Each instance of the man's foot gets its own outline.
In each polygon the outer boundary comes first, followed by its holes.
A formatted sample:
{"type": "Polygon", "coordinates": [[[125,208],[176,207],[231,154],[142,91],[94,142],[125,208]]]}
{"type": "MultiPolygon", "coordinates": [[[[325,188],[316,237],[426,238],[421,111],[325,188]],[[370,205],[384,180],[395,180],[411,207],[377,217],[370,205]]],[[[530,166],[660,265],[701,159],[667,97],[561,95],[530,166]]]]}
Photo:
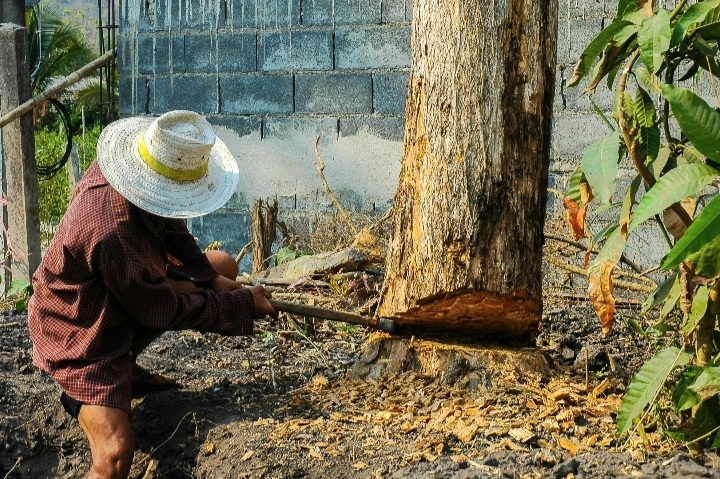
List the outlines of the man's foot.
{"type": "Polygon", "coordinates": [[[148,370],[136,364],[133,367],[132,390],[132,395],[135,396],[144,395],[152,392],[168,390],[178,388],[179,384],[172,378],[148,371],[148,370]]]}

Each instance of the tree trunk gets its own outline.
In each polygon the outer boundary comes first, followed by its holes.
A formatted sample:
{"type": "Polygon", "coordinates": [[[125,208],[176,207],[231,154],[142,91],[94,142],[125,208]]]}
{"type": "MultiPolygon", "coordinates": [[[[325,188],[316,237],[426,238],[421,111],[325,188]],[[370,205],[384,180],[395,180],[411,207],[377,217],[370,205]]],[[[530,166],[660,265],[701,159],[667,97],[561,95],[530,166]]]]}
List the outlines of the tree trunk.
{"type": "Polygon", "coordinates": [[[387,275],[378,315],[396,319],[405,330],[415,331],[452,330],[475,336],[527,336],[537,329],[542,309],[541,264],[554,87],[557,14],[557,1],[510,0],[503,2],[472,0],[437,1],[415,0],[412,33],[412,63],[406,114],[406,128],[400,181],[394,204],[394,224],[386,265],[387,275]]]}

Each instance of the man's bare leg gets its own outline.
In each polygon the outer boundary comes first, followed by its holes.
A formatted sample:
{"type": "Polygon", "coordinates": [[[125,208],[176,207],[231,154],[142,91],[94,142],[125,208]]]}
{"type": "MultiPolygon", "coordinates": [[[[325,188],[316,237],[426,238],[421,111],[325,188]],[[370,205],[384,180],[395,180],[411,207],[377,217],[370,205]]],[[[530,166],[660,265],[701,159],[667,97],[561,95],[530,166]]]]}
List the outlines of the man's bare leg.
{"type": "Polygon", "coordinates": [[[83,404],[78,415],[78,420],[89,441],[92,458],[92,466],[87,479],[127,479],[132,463],[134,451],[134,440],[128,413],[120,409],[102,406],[83,404]]]}

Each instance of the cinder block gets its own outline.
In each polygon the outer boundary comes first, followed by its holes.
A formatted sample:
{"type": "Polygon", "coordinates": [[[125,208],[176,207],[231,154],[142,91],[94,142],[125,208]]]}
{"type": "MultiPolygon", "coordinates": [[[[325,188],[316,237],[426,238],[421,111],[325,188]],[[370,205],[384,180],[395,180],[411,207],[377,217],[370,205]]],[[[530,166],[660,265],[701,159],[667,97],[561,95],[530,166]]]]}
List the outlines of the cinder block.
{"type": "Polygon", "coordinates": [[[366,73],[346,74],[336,74],[298,74],[295,78],[295,108],[298,113],[344,114],[355,113],[370,113],[372,109],[372,86],[371,75],[366,73]]]}
{"type": "Polygon", "coordinates": [[[336,68],[400,68],[409,67],[411,50],[410,43],[410,26],[385,26],[356,29],[336,29],[336,68]]]}
{"type": "Polygon", "coordinates": [[[411,21],[412,17],[412,1],[408,0],[386,0],[382,2],[382,23],[407,23],[411,21]]]}
{"type": "MultiPolygon", "coordinates": [[[[155,27],[154,14],[154,6],[145,2],[122,2],[119,17],[120,32],[148,32],[153,31],[155,27]]],[[[97,15],[97,8],[92,13],[97,15]]]]}
{"type": "Polygon", "coordinates": [[[293,91],[291,75],[222,75],[220,79],[220,109],[221,113],[242,114],[287,113],[293,112],[293,91]]]}
{"type": "Polygon", "coordinates": [[[121,70],[132,71],[136,68],[140,74],[154,74],[181,73],[185,72],[184,59],[184,45],[185,39],[184,35],[176,34],[169,36],[165,34],[158,35],[137,35],[137,44],[130,38],[124,38],[121,44],[121,59],[120,66],[121,70]]]}
{"type": "Polygon", "coordinates": [[[604,16],[614,17],[618,3],[614,0],[559,0],[558,7],[559,18],[588,18],[593,17],[598,18],[604,16]]]}
{"type": "Polygon", "coordinates": [[[356,117],[340,118],[339,122],[340,128],[340,137],[347,137],[352,136],[366,132],[381,138],[400,142],[403,141],[404,135],[405,121],[404,116],[363,116],[361,117],[356,117]]]}
{"type": "Polygon", "coordinates": [[[592,143],[607,136],[611,133],[610,129],[598,115],[594,113],[589,113],[585,114],[556,114],[553,121],[553,134],[552,145],[553,155],[556,160],[563,157],[581,157],[586,147],[592,143]]]}
{"type": "Polygon", "coordinates": [[[157,0],[149,3],[148,15],[154,24],[156,30],[166,31],[191,30],[215,31],[226,26],[226,6],[224,0],[185,1],[157,0]]]}
{"type": "Polygon", "coordinates": [[[157,76],[149,81],[150,95],[149,109],[151,113],[158,114],[177,109],[186,109],[205,114],[216,112],[218,103],[217,76],[213,75],[195,75],[157,76]]]}
{"type": "Polygon", "coordinates": [[[227,115],[216,114],[207,116],[208,121],[214,126],[224,128],[231,130],[241,137],[252,135],[260,139],[262,117],[258,116],[245,116],[227,115]]]}
{"type": "Polygon", "coordinates": [[[556,74],[554,104],[554,108],[556,112],[564,111],[581,112],[587,113],[594,112],[590,98],[603,111],[610,117],[613,108],[614,98],[614,92],[608,89],[604,80],[598,85],[591,97],[589,93],[583,94],[591,78],[586,78],[577,86],[569,88],[565,86],[572,76],[573,68],[569,67],[558,68],[556,74]]]}
{"type": "Polygon", "coordinates": [[[263,122],[263,139],[270,139],[274,138],[281,139],[292,139],[301,136],[306,136],[309,143],[313,142],[316,136],[320,136],[322,140],[328,140],[337,138],[337,128],[338,122],[336,118],[280,117],[266,117],[263,122]]]}
{"type": "Polygon", "coordinates": [[[227,21],[227,26],[231,28],[285,28],[295,26],[300,23],[300,0],[228,0],[226,13],[227,21]]]}
{"type": "Polygon", "coordinates": [[[377,73],[373,74],[373,109],[375,113],[391,113],[403,114],[405,111],[405,106],[408,89],[409,71],[377,73]]]}
{"type": "Polygon", "coordinates": [[[221,241],[223,245],[223,250],[233,254],[239,252],[245,244],[249,242],[250,227],[252,220],[249,210],[244,212],[239,211],[227,210],[223,208],[211,214],[191,219],[191,230],[193,235],[198,238],[198,243],[202,248],[214,241],[221,241]]]}
{"type": "Polygon", "coordinates": [[[324,30],[320,31],[280,31],[260,34],[258,40],[257,58],[258,70],[270,71],[279,70],[331,70],[333,66],[333,34],[331,30],[324,30]]]}
{"type": "Polygon", "coordinates": [[[237,73],[244,72],[253,72],[257,70],[256,59],[257,55],[256,34],[234,33],[236,34],[224,34],[218,35],[218,40],[217,44],[218,68],[219,72],[237,73]]]}
{"type": "Polygon", "coordinates": [[[302,7],[302,24],[307,25],[336,25],[359,24],[379,24],[382,20],[382,0],[303,0],[302,7]]]}
{"type": "Polygon", "coordinates": [[[199,35],[187,35],[185,39],[185,64],[187,72],[205,73],[214,72],[218,64],[217,57],[217,51],[218,45],[216,36],[207,34],[199,35]]]}
{"type": "MultiPolygon", "coordinates": [[[[603,24],[602,19],[595,19],[581,20],[583,19],[572,20],[569,25],[569,31],[567,31],[568,59],[569,63],[574,65],[584,50],[602,29],[603,24]]],[[[558,38],[558,43],[561,41],[558,38]]]]}
{"type": "Polygon", "coordinates": [[[119,109],[122,116],[127,116],[143,114],[148,112],[148,92],[147,77],[140,76],[133,79],[129,76],[121,75],[119,82],[119,109]]]}

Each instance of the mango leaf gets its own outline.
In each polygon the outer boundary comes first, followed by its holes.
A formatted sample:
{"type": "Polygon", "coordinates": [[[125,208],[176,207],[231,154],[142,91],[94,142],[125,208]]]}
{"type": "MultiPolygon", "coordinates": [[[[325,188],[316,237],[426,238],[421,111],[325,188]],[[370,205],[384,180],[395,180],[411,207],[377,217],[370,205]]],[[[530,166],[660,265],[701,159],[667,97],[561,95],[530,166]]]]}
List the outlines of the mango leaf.
{"type": "Polygon", "coordinates": [[[649,94],[643,88],[638,88],[634,102],[635,110],[635,118],[636,116],[638,126],[645,127],[651,127],[656,125],[657,119],[655,106],[649,94]]]}
{"type": "Polygon", "coordinates": [[[717,41],[710,42],[701,37],[694,37],[692,44],[692,48],[687,51],[687,56],[695,62],[690,69],[682,78],[690,78],[689,74],[694,70],[701,68],[712,73],[715,77],[720,77],[720,63],[717,58],[718,49],[717,45],[717,41]]]}
{"type": "Polygon", "coordinates": [[[720,367],[714,366],[706,366],[695,380],[689,387],[691,389],[699,394],[703,399],[714,395],[720,393],[720,367]]]}
{"type": "Polygon", "coordinates": [[[597,105],[594,101],[592,93],[588,96],[588,98],[594,111],[597,113],[610,129],[612,131],[616,131],[616,129],[608,119],[604,113],[597,105]]]}
{"type": "Polygon", "coordinates": [[[584,174],[582,168],[583,167],[578,167],[573,173],[570,177],[568,181],[568,189],[564,196],[568,197],[578,203],[582,201],[581,197],[580,186],[581,181],[585,180],[584,174]]]}
{"type": "Polygon", "coordinates": [[[656,124],[648,127],[639,127],[639,128],[635,137],[638,143],[638,151],[646,164],[651,163],[657,156],[660,149],[660,132],[659,125],[656,124]]]}
{"type": "Polygon", "coordinates": [[[623,235],[627,238],[627,229],[630,219],[631,210],[635,203],[635,198],[642,182],[642,176],[637,175],[630,185],[623,200],[620,215],[620,226],[623,231],[623,235]]]}
{"type": "Polygon", "coordinates": [[[649,72],[649,70],[641,63],[637,63],[636,67],[633,70],[634,75],[640,84],[648,90],[652,92],[657,94],[661,93],[660,82],[658,77],[654,74],[649,72]]]}
{"type": "Polygon", "coordinates": [[[675,284],[679,281],[677,273],[675,273],[667,278],[658,286],[654,292],[649,294],[644,301],[641,307],[640,316],[644,316],[651,310],[662,303],[667,299],[675,284]]]}
{"type": "Polygon", "coordinates": [[[684,337],[689,337],[691,333],[695,330],[696,326],[707,310],[709,290],[706,285],[701,285],[693,296],[691,310],[685,323],[682,328],[684,337]]]}
{"type": "Polygon", "coordinates": [[[695,195],[698,191],[709,183],[719,173],[716,169],[704,164],[692,164],[676,167],[661,177],[651,189],[644,195],[634,213],[633,218],[629,226],[629,233],[641,223],[661,212],[675,203],[686,197],[695,195]]]}
{"type": "Polygon", "coordinates": [[[706,159],[705,155],[699,152],[696,147],[688,146],[683,151],[682,156],[686,161],[688,163],[704,163],[706,159]]]}
{"type": "Polygon", "coordinates": [[[705,245],[720,235],[720,196],[715,196],[703,209],[687,230],[680,240],[677,242],[668,254],[662,264],[662,268],[667,270],[674,268],[687,258],[687,256],[698,251],[705,245]]]}
{"type": "Polygon", "coordinates": [[[693,33],[700,36],[704,39],[708,41],[713,41],[720,40],[720,22],[715,22],[704,25],[701,27],[696,29],[693,33]]]}
{"type": "Polygon", "coordinates": [[[685,262],[691,264],[696,274],[705,278],[714,278],[720,275],[720,235],[707,243],[697,252],[690,255],[686,258],[685,262]]]}
{"type": "Polygon", "coordinates": [[[668,147],[662,147],[659,149],[658,154],[653,162],[649,166],[649,167],[657,181],[660,177],[665,167],[670,159],[671,151],[668,147]]]}
{"type": "Polygon", "coordinates": [[[668,11],[660,8],[655,15],[644,20],[638,32],[637,37],[640,48],[641,59],[651,73],[657,73],[663,63],[663,57],[670,46],[670,19],[668,11]]]}
{"type": "Polygon", "coordinates": [[[663,95],[670,103],[673,113],[683,132],[700,152],[716,162],[720,162],[720,113],[711,107],[701,98],[692,92],[686,89],[663,84],[662,89],[663,95]]]}
{"type": "Polygon", "coordinates": [[[563,204],[565,211],[567,220],[574,238],[576,240],[586,237],[585,228],[585,221],[587,206],[581,207],[579,203],[566,196],[563,199],[563,204]]]}
{"type": "Polygon", "coordinates": [[[688,8],[676,24],[673,30],[671,40],[671,46],[673,47],[680,44],[685,37],[689,27],[695,23],[703,21],[707,15],[709,11],[716,7],[720,6],[720,0],[708,0],[696,3],[688,8]]]}
{"type": "MultiPolygon", "coordinates": [[[[678,277],[678,280],[673,285],[661,309],[659,323],[663,322],[668,315],[673,311],[679,300],[681,293],[681,284],[678,277]]],[[[672,329],[675,331],[675,328],[672,329]]]]}
{"type": "Polygon", "coordinates": [[[620,228],[615,228],[609,235],[603,246],[594,260],[590,268],[601,266],[604,262],[610,261],[614,264],[619,262],[626,245],[626,239],[623,235],[620,228]]]}
{"type": "Polygon", "coordinates": [[[693,412],[693,416],[690,421],[691,425],[687,439],[691,441],[702,437],[707,438],[711,438],[717,429],[718,425],[717,401],[709,401],[703,400],[693,412]]]}
{"type": "Polygon", "coordinates": [[[604,139],[599,140],[587,147],[583,155],[582,162],[582,167],[586,178],[591,187],[594,194],[602,203],[609,203],[615,190],[615,183],[618,169],[619,155],[619,138],[618,134],[614,132],[604,139]]]}
{"type": "Polygon", "coordinates": [[[606,47],[610,43],[612,39],[621,29],[630,24],[630,22],[621,20],[612,23],[606,27],[593,39],[580,56],[574,70],[573,75],[567,85],[569,87],[577,85],[587,74],[590,68],[606,47]]]}
{"type": "Polygon", "coordinates": [[[675,347],[670,347],[660,351],[644,364],[628,386],[617,415],[617,437],[619,438],[632,427],[633,421],[639,418],[645,408],[655,397],[669,375],[675,368],[684,366],[692,359],[691,355],[682,351],[675,347]]]}
{"type": "Polygon", "coordinates": [[[603,335],[607,336],[613,325],[616,311],[615,304],[615,299],[613,295],[613,284],[612,273],[615,263],[607,261],[589,270],[589,280],[588,293],[589,299],[594,308],[596,313],[600,319],[603,335]]]}
{"type": "Polygon", "coordinates": [[[621,18],[626,15],[631,14],[639,10],[639,8],[637,0],[618,0],[618,6],[615,19],[621,18]]]}
{"type": "Polygon", "coordinates": [[[690,388],[697,378],[703,371],[702,367],[691,365],[681,372],[681,379],[672,391],[672,403],[675,411],[680,412],[690,409],[700,403],[702,399],[699,394],[690,388]]]}

